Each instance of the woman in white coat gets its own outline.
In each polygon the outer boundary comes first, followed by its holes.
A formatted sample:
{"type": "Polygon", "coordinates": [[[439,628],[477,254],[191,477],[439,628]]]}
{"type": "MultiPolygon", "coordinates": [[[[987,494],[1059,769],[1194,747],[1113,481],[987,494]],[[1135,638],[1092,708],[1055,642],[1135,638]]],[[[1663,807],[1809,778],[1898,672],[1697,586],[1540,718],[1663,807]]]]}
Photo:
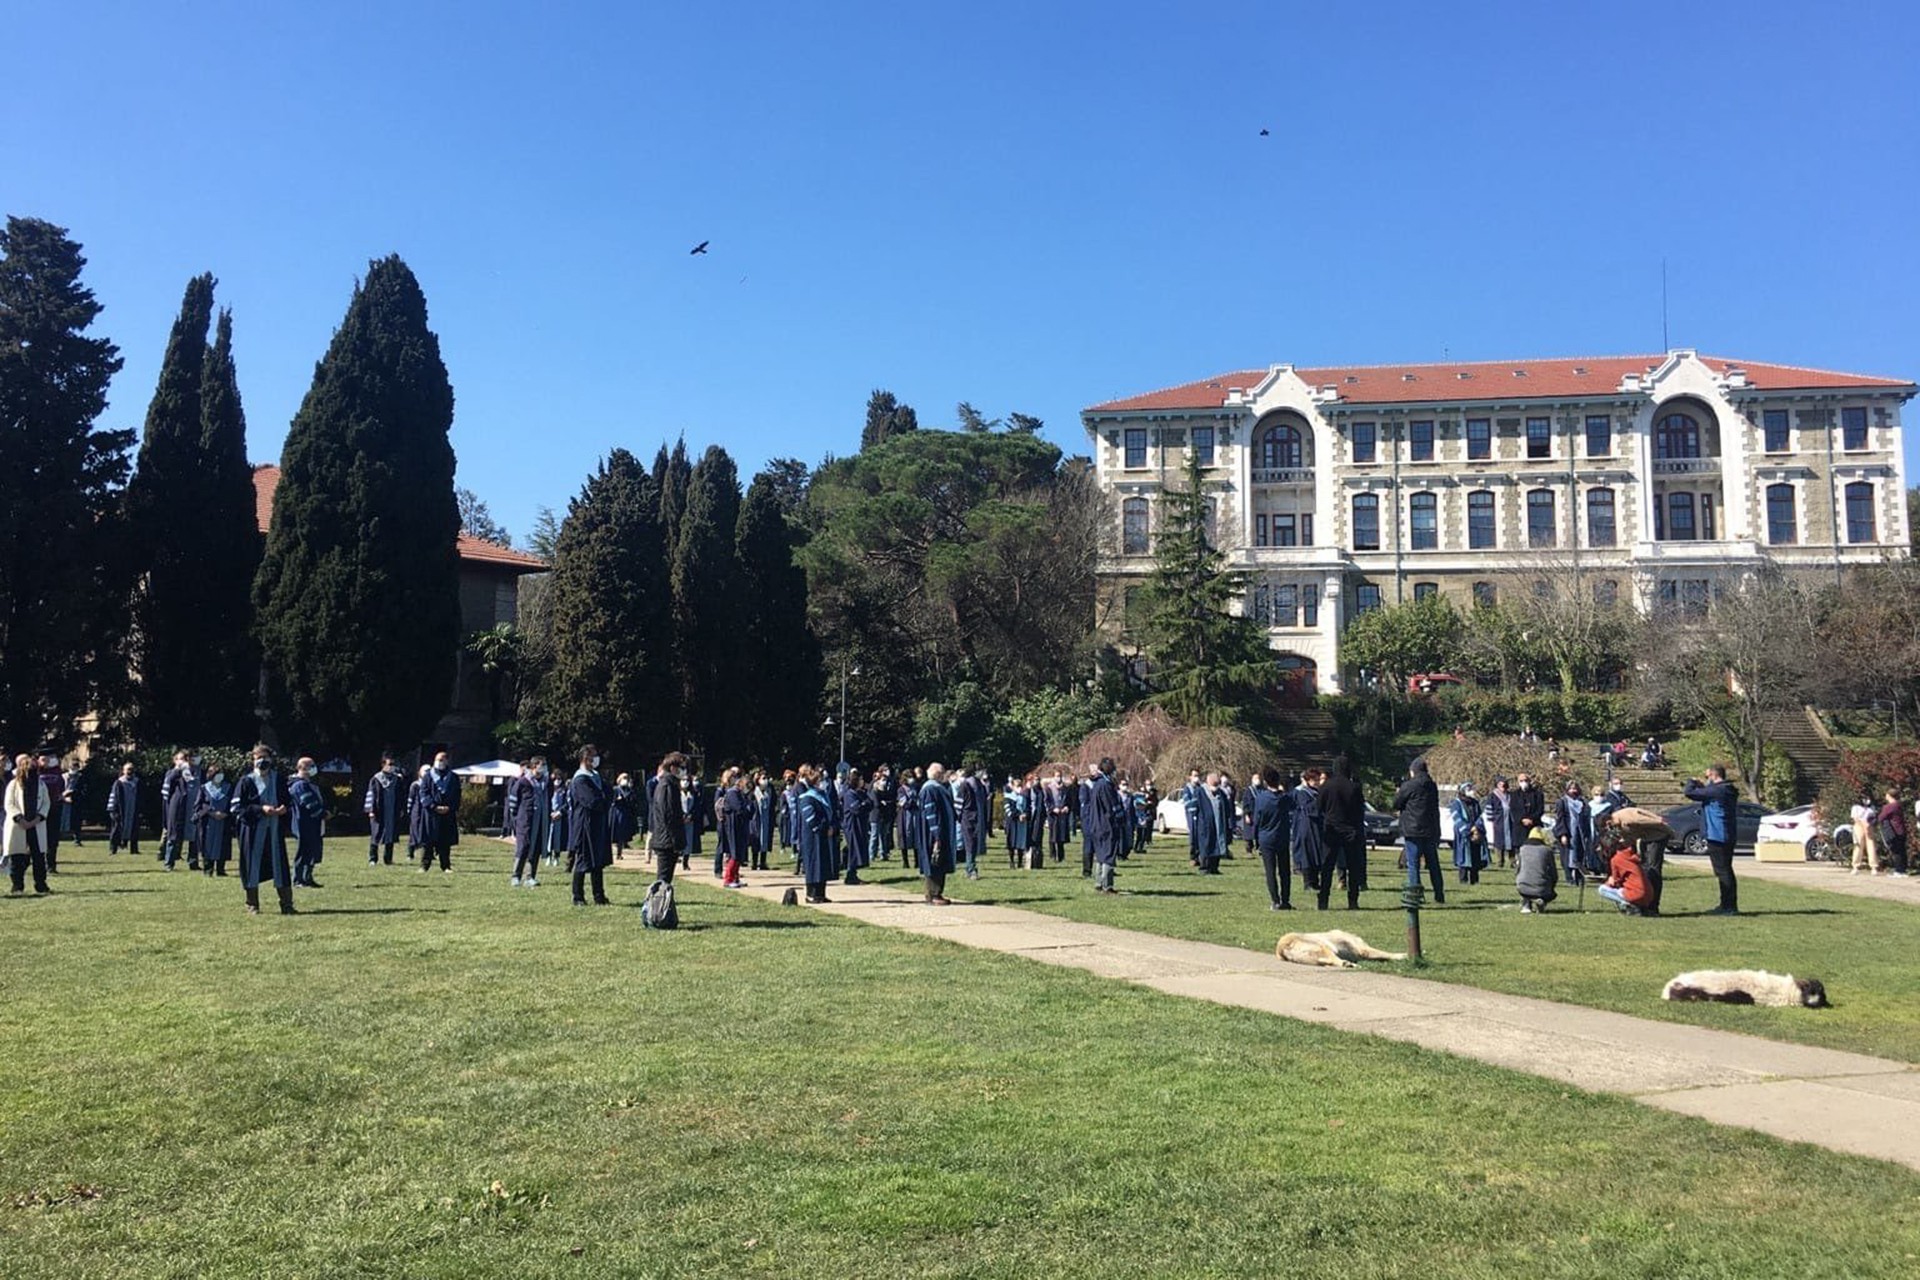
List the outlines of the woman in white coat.
{"type": "Polygon", "coordinates": [[[12,894],[24,893],[26,870],[31,864],[35,893],[43,895],[49,892],[47,880],[47,849],[51,799],[30,755],[22,754],[15,759],[15,776],[6,785],[4,803],[4,824],[0,836],[8,861],[12,894]]]}

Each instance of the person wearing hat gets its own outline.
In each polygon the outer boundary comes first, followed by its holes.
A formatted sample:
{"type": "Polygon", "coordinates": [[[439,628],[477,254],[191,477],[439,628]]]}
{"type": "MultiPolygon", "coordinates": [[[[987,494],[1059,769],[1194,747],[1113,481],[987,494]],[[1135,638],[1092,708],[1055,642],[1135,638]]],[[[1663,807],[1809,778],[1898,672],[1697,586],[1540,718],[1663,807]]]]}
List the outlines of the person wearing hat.
{"type": "Polygon", "coordinates": [[[1521,913],[1535,914],[1544,913],[1547,904],[1555,899],[1558,876],[1554,848],[1546,831],[1536,826],[1515,854],[1515,887],[1521,899],[1521,913]]]}
{"type": "Polygon", "coordinates": [[[1485,833],[1481,822],[1482,806],[1472,781],[1462,781],[1451,804],[1453,859],[1459,883],[1478,885],[1480,872],[1487,864],[1485,833]]]}

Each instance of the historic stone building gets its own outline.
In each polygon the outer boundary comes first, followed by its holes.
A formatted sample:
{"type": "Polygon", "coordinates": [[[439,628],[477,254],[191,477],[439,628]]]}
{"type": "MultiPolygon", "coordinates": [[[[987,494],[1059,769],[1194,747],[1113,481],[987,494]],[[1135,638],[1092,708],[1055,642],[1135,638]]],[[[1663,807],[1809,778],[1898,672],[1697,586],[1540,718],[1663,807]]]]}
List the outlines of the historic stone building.
{"type": "Polygon", "coordinates": [[[1831,573],[1909,551],[1899,409],[1917,390],[1911,381],[1716,358],[1678,349],[1662,355],[1306,369],[1276,364],[1096,405],[1083,412],[1098,478],[1114,499],[1118,519],[1101,561],[1103,614],[1124,631],[1128,593],[1146,578],[1164,489],[1181,484],[1190,450],[1204,468],[1218,540],[1252,584],[1243,606],[1266,625],[1280,664],[1304,688],[1339,689],[1339,633],[1349,616],[1437,591],[1465,605],[1496,600],[1502,591],[1537,589],[1545,572],[1649,609],[1703,610],[1710,596],[1770,561],[1791,569],[1831,573]]]}

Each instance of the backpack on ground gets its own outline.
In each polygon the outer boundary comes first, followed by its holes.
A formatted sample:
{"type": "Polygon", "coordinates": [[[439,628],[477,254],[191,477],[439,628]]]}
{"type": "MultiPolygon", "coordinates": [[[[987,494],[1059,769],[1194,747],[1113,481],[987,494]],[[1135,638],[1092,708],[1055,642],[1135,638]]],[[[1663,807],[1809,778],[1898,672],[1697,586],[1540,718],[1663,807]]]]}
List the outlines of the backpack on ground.
{"type": "Polygon", "coordinates": [[[669,930],[677,928],[678,921],[673,886],[669,881],[656,880],[649,889],[641,907],[642,924],[649,929],[669,930]]]}

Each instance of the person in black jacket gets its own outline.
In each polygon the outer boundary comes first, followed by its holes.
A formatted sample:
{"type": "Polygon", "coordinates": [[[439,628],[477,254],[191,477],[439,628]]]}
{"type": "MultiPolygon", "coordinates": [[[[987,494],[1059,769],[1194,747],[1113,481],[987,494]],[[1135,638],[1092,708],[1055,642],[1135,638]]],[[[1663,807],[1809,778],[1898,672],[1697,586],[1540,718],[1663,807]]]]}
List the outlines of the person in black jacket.
{"type": "Polygon", "coordinates": [[[1529,839],[1533,831],[1540,828],[1544,815],[1544,793],[1536,786],[1529,773],[1521,772],[1517,777],[1510,804],[1513,828],[1510,839],[1516,847],[1529,839]]]}
{"type": "Polygon", "coordinates": [[[680,787],[688,764],[683,753],[672,752],[660,761],[649,810],[649,828],[648,849],[658,857],[658,878],[670,884],[686,847],[687,825],[680,787]]]}
{"type": "MultiPolygon", "coordinates": [[[[1367,887],[1367,852],[1365,826],[1365,802],[1362,789],[1352,775],[1352,765],[1348,756],[1342,755],[1333,762],[1332,774],[1320,790],[1320,800],[1328,865],[1338,867],[1344,872],[1349,910],[1357,909],[1361,891],[1367,887]]],[[[1328,878],[1323,875],[1319,888],[1319,905],[1324,910],[1329,894],[1328,878]]]]}
{"type": "Polygon", "coordinates": [[[1418,888],[1422,865],[1428,870],[1435,903],[1444,903],[1444,882],[1438,854],[1440,831],[1438,791],[1423,756],[1411,762],[1408,777],[1397,790],[1392,806],[1399,812],[1406,865],[1407,885],[1418,888]]]}
{"type": "Polygon", "coordinates": [[[1291,868],[1288,845],[1293,819],[1292,785],[1282,787],[1279,772],[1270,766],[1254,776],[1248,792],[1248,804],[1254,841],[1263,865],[1272,910],[1291,910],[1291,868]]]}

